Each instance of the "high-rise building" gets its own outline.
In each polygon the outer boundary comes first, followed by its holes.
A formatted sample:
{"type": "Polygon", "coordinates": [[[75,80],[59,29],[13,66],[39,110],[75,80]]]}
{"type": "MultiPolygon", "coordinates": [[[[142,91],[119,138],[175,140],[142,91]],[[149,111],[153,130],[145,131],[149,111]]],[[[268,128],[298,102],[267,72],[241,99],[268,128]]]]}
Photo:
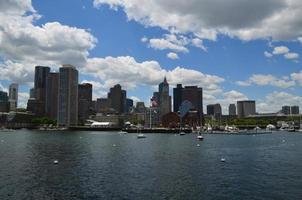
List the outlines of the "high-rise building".
{"type": "Polygon", "coordinates": [[[209,115],[215,117],[216,119],[220,119],[222,114],[222,112],[221,105],[219,104],[209,104],[211,105],[207,105],[207,115],[209,115]]]}
{"type": "Polygon", "coordinates": [[[291,106],[291,114],[296,115],[300,114],[299,113],[299,106],[291,106]]]}
{"type": "Polygon", "coordinates": [[[0,92],[0,112],[8,112],[9,110],[9,105],[8,96],[7,92],[1,91],[0,92]]]}
{"type": "Polygon", "coordinates": [[[256,102],[253,100],[246,100],[244,101],[237,101],[237,106],[238,118],[244,118],[249,116],[250,115],[255,115],[256,113],[256,102]]]}
{"type": "Polygon", "coordinates": [[[62,65],[64,66],[60,68],[59,81],[59,95],[58,116],[58,125],[67,127],[77,125],[78,123],[78,72],[76,68],[74,66],[70,65],[62,65]]]}
{"type": "Polygon", "coordinates": [[[16,111],[17,107],[18,99],[18,84],[14,83],[12,83],[11,85],[10,83],[9,90],[9,97],[10,111],[16,111]]]}
{"type": "Polygon", "coordinates": [[[281,114],[282,113],[285,115],[290,115],[291,113],[291,107],[286,105],[284,106],[282,106],[281,114]]]}
{"type": "Polygon", "coordinates": [[[132,107],[133,109],[133,104],[134,106],[133,101],[134,100],[127,98],[126,101],[126,112],[129,112],[132,107]]]}
{"type": "Polygon", "coordinates": [[[59,73],[49,73],[47,79],[46,99],[45,101],[46,107],[46,114],[49,118],[53,119],[57,119],[58,114],[58,110],[59,92],[59,73]]]}
{"type": "Polygon", "coordinates": [[[33,88],[31,88],[29,94],[29,98],[31,99],[35,99],[35,89],[33,88]]]}
{"type": "Polygon", "coordinates": [[[47,82],[48,74],[50,73],[50,69],[49,67],[41,66],[36,66],[35,69],[35,75],[34,86],[35,96],[36,106],[39,106],[39,108],[36,108],[35,111],[36,112],[35,114],[39,116],[45,116],[46,114],[46,100],[47,82]]]}
{"type": "Polygon", "coordinates": [[[114,88],[110,88],[110,92],[108,94],[108,99],[110,103],[110,108],[114,110],[117,113],[122,114],[120,113],[125,113],[126,105],[126,91],[122,89],[120,84],[118,84],[113,87],[114,88]]]}
{"type": "Polygon", "coordinates": [[[96,113],[105,113],[109,112],[110,107],[110,103],[108,99],[109,98],[98,98],[96,102],[96,113]]]}
{"type": "Polygon", "coordinates": [[[145,113],[146,112],[146,108],[144,102],[137,102],[136,105],[136,109],[135,109],[137,113],[145,113]]]}
{"type": "Polygon", "coordinates": [[[193,109],[197,110],[199,112],[199,116],[203,116],[203,95],[202,88],[200,88],[196,86],[188,86],[182,87],[182,85],[181,84],[177,84],[177,87],[173,89],[174,102],[174,112],[178,112],[181,105],[185,100],[189,101],[192,105],[193,109]]]}
{"type": "Polygon", "coordinates": [[[78,119],[82,122],[87,119],[88,119],[90,114],[92,114],[92,84],[88,83],[78,84],[78,119]]]}
{"type": "Polygon", "coordinates": [[[165,77],[163,82],[159,84],[159,89],[158,93],[155,93],[155,99],[156,97],[159,105],[159,113],[161,119],[164,115],[165,115],[171,112],[171,97],[169,95],[169,85],[167,81],[166,77],[165,77]]]}
{"type": "Polygon", "coordinates": [[[232,116],[236,116],[236,105],[234,104],[230,104],[228,109],[229,111],[229,115],[232,116]]]}

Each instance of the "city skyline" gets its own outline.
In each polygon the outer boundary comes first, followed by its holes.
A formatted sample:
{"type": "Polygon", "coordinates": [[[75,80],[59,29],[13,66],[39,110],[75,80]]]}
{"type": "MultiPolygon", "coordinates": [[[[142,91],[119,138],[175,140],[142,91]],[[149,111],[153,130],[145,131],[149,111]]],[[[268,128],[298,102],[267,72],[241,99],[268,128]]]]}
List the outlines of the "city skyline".
{"type": "MultiPolygon", "coordinates": [[[[218,15],[219,23],[203,16],[204,20],[196,13],[192,11],[193,16],[198,18],[198,26],[206,24],[203,34],[193,28],[181,26],[179,18],[182,14],[179,2],[174,2],[173,10],[177,19],[166,24],[164,20],[158,19],[159,15],[168,9],[166,4],[151,1],[157,6],[158,10],[151,9],[142,13],[132,12],[127,1],[75,1],[71,8],[68,1],[61,1],[43,2],[26,0],[22,5],[17,1],[11,1],[12,6],[8,3],[2,6],[1,12],[7,15],[1,17],[5,23],[1,25],[2,38],[1,43],[3,47],[0,51],[1,62],[0,67],[1,76],[0,81],[0,88],[8,92],[9,84],[15,82],[19,84],[19,106],[24,107],[29,96],[29,88],[33,86],[34,65],[48,65],[57,71],[61,64],[71,64],[77,67],[80,72],[80,83],[86,82],[94,85],[93,99],[104,97],[109,88],[119,83],[128,91],[128,97],[148,103],[152,93],[165,75],[170,85],[170,92],[179,83],[185,85],[195,85],[204,88],[204,113],[208,104],[220,103],[224,114],[228,113],[228,105],[238,100],[251,99],[256,100],[258,112],[278,112],[283,105],[302,105],[301,88],[302,78],[300,58],[301,46],[301,30],[290,29],[289,33],[275,29],[276,23],[271,23],[270,29],[263,33],[265,26],[258,26],[259,30],[255,31],[252,24],[260,24],[270,20],[272,16],[278,17],[278,11],[288,12],[286,8],[294,13],[295,1],[285,4],[278,2],[270,3],[271,10],[267,9],[259,10],[259,18],[250,18],[245,26],[238,20],[234,20],[239,24],[231,24],[227,17],[224,22],[222,16],[218,15]],[[142,17],[153,19],[148,22],[142,21],[142,17]],[[18,46],[19,42],[24,40],[23,46],[18,46]],[[10,51],[11,47],[17,48],[15,52],[10,51]],[[17,34],[8,36],[11,31],[17,34]],[[226,27],[225,32],[219,27],[226,27]]],[[[287,19],[277,24],[281,27],[283,23],[293,25],[296,19],[287,19]]],[[[263,1],[262,6],[266,9],[268,1],[263,1]]],[[[191,25],[191,19],[185,18],[186,22],[191,25]]],[[[136,8],[138,2],[134,1],[132,5],[136,8]]],[[[237,2],[244,11],[246,7],[237,2]]],[[[256,4],[252,3],[250,7],[257,8],[256,4]]],[[[215,1],[208,6],[215,6],[215,1]]],[[[147,8],[152,3],[146,2],[147,8]]]]}

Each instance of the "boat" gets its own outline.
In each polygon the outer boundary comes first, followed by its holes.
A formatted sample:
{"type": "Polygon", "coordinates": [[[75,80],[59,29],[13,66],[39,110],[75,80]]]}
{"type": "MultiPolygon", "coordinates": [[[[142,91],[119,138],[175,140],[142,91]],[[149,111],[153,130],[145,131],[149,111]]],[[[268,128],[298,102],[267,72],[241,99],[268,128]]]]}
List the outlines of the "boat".
{"type": "Polygon", "coordinates": [[[1,129],[0,127],[0,132],[13,132],[14,130],[13,129],[9,129],[2,127],[1,129]]]}
{"type": "Polygon", "coordinates": [[[137,135],[138,140],[139,139],[146,138],[146,136],[144,134],[140,133],[137,135]]]}
{"type": "Polygon", "coordinates": [[[182,131],[178,134],[182,136],[186,134],[186,133],[182,131]]]}
{"type": "Polygon", "coordinates": [[[127,134],[129,132],[124,131],[120,131],[117,133],[122,134],[127,134]]]}
{"type": "Polygon", "coordinates": [[[204,139],[202,135],[198,135],[197,138],[199,140],[203,140],[204,139]]]}

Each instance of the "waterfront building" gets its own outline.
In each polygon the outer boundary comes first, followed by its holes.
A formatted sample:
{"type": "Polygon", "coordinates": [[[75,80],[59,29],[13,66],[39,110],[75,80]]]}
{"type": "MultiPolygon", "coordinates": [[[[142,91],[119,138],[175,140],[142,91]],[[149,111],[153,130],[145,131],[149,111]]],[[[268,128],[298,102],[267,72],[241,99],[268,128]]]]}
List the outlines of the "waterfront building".
{"type": "Polygon", "coordinates": [[[155,128],[160,126],[161,122],[160,108],[158,107],[148,107],[150,108],[146,108],[145,117],[145,127],[150,128],[155,128]]]}
{"type": "Polygon", "coordinates": [[[166,77],[165,77],[163,82],[159,84],[158,93],[155,93],[155,101],[156,99],[159,106],[159,113],[160,119],[165,115],[171,112],[171,96],[169,96],[169,85],[167,81],[166,77]]]}
{"type": "Polygon", "coordinates": [[[132,99],[127,98],[126,101],[126,112],[130,112],[130,111],[133,107],[134,103],[132,99]]]}
{"type": "Polygon", "coordinates": [[[291,114],[296,115],[300,114],[299,111],[299,106],[291,106],[291,114]]]}
{"type": "Polygon", "coordinates": [[[105,113],[109,112],[110,108],[110,103],[108,99],[109,98],[98,98],[96,102],[96,113],[105,113]]]}
{"type": "Polygon", "coordinates": [[[58,116],[58,125],[67,127],[77,125],[78,123],[78,72],[76,68],[74,66],[70,65],[62,65],[64,66],[60,68],[59,81],[59,95],[58,116]]]}
{"type": "Polygon", "coordinates": [[[145,113],[146,112],[146,108],[144,102],[137,102],[136,104],[136,108],[135,109],[136,113],[145,113]]]}
{"type": "Polygon", "coordinates": [[[59,73],[56,73],[52,72],[54,73],[49,73],[47,79],[46,102],[46,116],[52,119],[57,119],[58,111],[59,92],[59,73]]]}
{"type": "Polygon", "coordinates": [[[35,69],[35,77],[34,84],[35,96],[35,100],[38,101],[37,104],[37,106],[41,106],[41,108],[37,108],[36,111],[39,111],[39,113],[35,113],[36,115],[41,116],[45,116],[46,112],[46,100],[47,82],[48,75],[50,72],[50,68],[45,66],[36,66],[35,69]]]}
{"type": "Polygon", "coordinates": [[[31,88],[29,92],[29,98],[31,99],[35,99],[35,89],[33,88],[31,88]]]}
{"type": "Polygon", "coordinates": [[[229,115],[232,116],[236,116],[236,105],[234,104],[230,104],[228,109],[229,111],[229,115]]]}
{"type": "Polygon", "coordinates": [[[18,99],[18,85],[17,83],[13,83],[9,85],[9,105],[10,109],[8,110],[12,111],[16,111],[17,107],[18,99]]]}
{"type": "Polygon", "coordinates": [[[174,112],[178,112],[181,105],[183,101],[189,101],[192,105],[192,110],[197,110],[199,115],[201,118],[202,120],[203,112],[203,89],[196,86],[188,86],[182,87],[182,85],[181,84],[177,84],[177,87],[173,89],[173,98],[174,108],[174,112]]]}
{"type": "Polygon", "coordinates": [[[221,105],[219,104],[209,104],[211,105],[207,105],[207,115],[212,116],[216,119],[220,119],[222,114],[222,112],[221,105]]]}
{"type": "Polygon", "coordinates": [[[255,115],[256,113],[256,102],[253,100],[246,100],[244,101],[237,101],[237,106],[238,118],[245,118],[249,116],[250,115],[255,115]]]}
{"type": "Polygon", "coordinates": [[[1,91],[0,92],[0,112],[8,112],[9,110],[9,105],[8,96],[7,92],[1,91]]]}
{"type": "Polygon", "coordinates": [[[92,114],[92,84],[88,83],[78,84],[78,120],[82,122],[83,124],[84,120],[88,119],[90,114],[92,114]]]}
{"type": "Polygon", "coordinates": [[[284,106],[282,106],[281,114],[282,113],[286,115],[290,115],[291,113],[291,107],[286,105],[284,106]]]}
{"type": "Polygon", "coordinates": [[[111,88],[110,87],[110,92],[108,94],[108,98],[110,106],[116,113],[121,113],[119,114],[125,113],[126,103],[126,91],[122,89],[120,84],[118,84],[111,88]]]}

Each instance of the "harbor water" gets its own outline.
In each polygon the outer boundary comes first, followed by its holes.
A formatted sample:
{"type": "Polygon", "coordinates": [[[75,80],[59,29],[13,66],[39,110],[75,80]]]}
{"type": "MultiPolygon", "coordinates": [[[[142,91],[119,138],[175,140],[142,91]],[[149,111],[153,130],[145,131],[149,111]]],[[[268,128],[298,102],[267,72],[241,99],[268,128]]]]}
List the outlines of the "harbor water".
{"type": "Polygon", "coordinates": [[[204,134],[204,141],[198,141],[195,134],[189,134],[182,136],[175,134],[145,134],[147,138],[137,139],[136,134],[120,134],[116,132],[61,131],[41,131],[20,130],[12,132],[0,132],[0,200],[39,199],[47,200],[62,199],[89,200],[100,199],[178,199],[243,200],[293,200],[302,198],[302,133],[277,132],[272,134],[254,135],[216,135],[204,134]]]}

